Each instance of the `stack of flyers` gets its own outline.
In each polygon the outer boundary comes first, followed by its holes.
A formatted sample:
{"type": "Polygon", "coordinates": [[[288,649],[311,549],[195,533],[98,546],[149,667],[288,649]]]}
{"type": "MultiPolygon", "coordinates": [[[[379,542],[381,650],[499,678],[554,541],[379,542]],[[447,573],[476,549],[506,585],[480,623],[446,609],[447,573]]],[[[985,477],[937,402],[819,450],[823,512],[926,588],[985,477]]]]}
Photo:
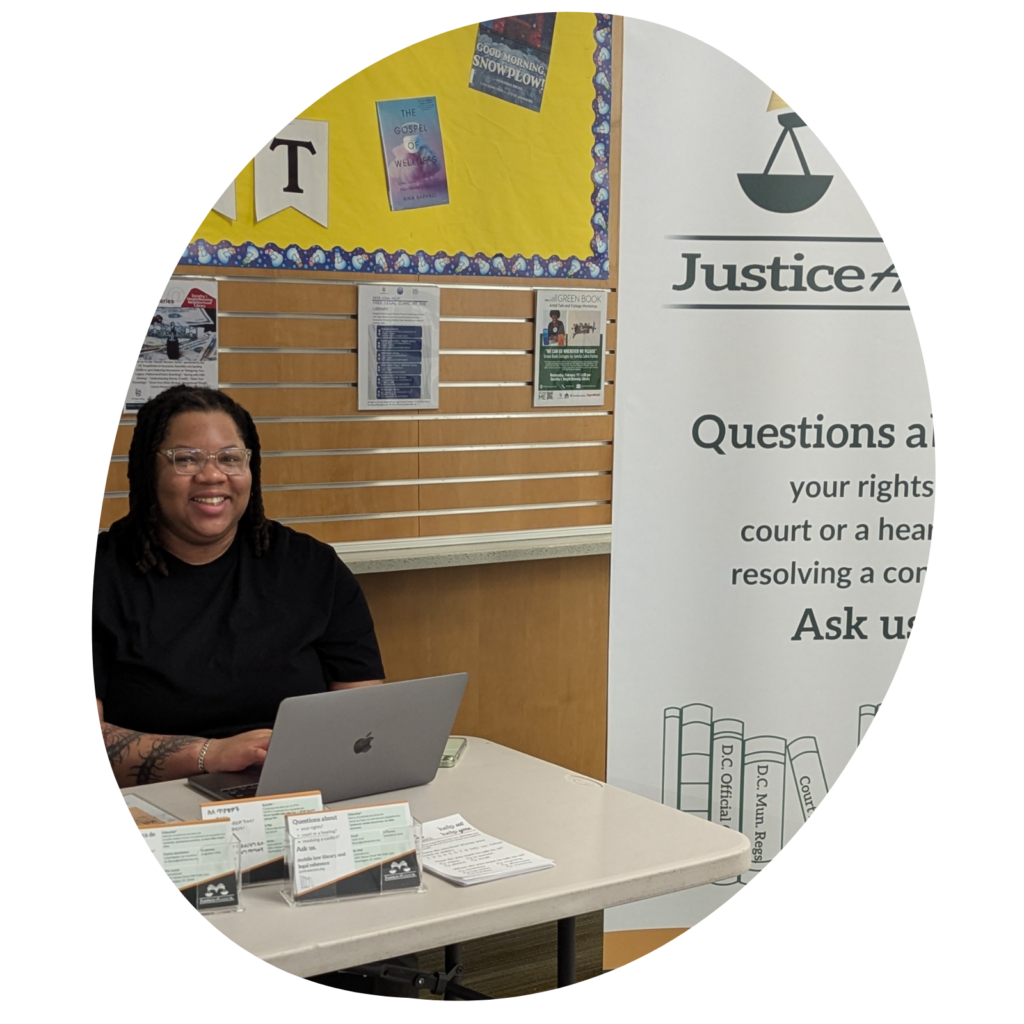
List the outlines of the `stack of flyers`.
{"type": "Polygon", "coordinates": [[[427,871],[457,885],[466,886],[507,878],[553,867],[553,861],[481,832],[469,823],[458,813],[423,824],[422,863],[427,871]]]}

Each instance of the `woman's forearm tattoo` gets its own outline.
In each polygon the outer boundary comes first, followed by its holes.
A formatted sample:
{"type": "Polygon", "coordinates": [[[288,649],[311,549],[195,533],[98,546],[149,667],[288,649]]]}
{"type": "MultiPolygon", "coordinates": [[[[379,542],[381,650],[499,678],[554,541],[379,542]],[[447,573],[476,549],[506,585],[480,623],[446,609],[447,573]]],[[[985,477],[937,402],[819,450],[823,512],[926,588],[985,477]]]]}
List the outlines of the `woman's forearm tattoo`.
{"type": "Polygon", "coordinates": [[[143,735],[141,732],[124,729],[110,725],[104,725],[102,730],[108,758],[112,765],[121,763],[131,747],[139,741],[143,735]]]}
{"type": "Polygon", "coordinates": [[[196,737],[179,735],[156,737],[149,751],[142,759],[139,765],[130,769],[130,774],[139,785],[157,781],[162,777],[162,769],[167,758],[191,745],[201,741],[196,737]]]}
{"type": "Polygon", "coordinates": [[[128,778],[138,785],[159,781],[162,777],[167,759],[191,745],[202,741],[198,737],[182,735],[151,736],[152,742],[147,752],[142,753],[142,746],[147,734],[138,731],[123,729],[116,726],[104,725],[103,734],[109,761],[112,766],[122,764],[133,755],[139,758],[139,763],[127,767],[128,778]]]}

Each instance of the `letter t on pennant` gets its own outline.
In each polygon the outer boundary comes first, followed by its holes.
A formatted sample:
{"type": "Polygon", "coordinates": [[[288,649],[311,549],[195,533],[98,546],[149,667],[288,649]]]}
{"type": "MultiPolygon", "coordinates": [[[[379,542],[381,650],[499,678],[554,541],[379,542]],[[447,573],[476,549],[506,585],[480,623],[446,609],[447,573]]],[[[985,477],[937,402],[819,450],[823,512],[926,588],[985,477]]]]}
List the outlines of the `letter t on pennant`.
{"type": "Polygon", "coordinates": [[[328,122],[297,118],[284,128],[256,154],[254,165],[256,222],[291,207],[325,227],[328,225],[328,122]]]}

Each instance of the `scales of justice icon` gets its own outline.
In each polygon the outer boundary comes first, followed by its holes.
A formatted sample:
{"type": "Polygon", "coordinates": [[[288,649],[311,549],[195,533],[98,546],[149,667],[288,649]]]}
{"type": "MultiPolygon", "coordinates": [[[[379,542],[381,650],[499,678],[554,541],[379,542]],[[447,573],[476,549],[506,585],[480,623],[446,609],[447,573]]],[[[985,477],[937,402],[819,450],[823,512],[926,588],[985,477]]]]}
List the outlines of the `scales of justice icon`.
{"type": "MultiPolygon", "coordinates": [[[[851,125],[1024,125],[1024,110],[958,110],[918,110],[914,111],[874,110],[820,110],[816,111],[791,111],[777,116],[782,131],[761,174],[737,174],[739,185],[752,203],[772,213],[799,213],[810,208],[823,197],[834,178],[829,174],[812,174],[797,137],[796,129],[816,125],[838,126],[851,125]],[[792,139],[804,174],[769,174],[787,136],[792,139]]],[[[1024,96],[1016,96],[1017,104],[1024,108],[1024,96]]],[[[911,99],[923,100],[931,97],[905,97],[911,99]]],[[[962,102],[966,97],[952,97],[962,102]]],[[[768,109],[775,103],[774,95],[768,109]]]]}

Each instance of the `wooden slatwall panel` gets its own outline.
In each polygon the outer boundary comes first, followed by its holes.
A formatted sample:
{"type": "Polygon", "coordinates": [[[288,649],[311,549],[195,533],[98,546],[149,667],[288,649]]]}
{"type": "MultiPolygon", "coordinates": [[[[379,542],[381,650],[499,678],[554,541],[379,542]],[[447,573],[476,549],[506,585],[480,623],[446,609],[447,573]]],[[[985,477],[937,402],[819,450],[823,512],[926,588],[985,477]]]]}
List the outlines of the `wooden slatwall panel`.
{"type": "MultiPolygon", "coordinates": [[[[264,454],[264,494],[267,514],[330,542],[603,524],[610,523],[613,386],[607,386],[604,407],[572,410],[535,410],[532,405],[534,291],[519,281],[503,281],[487,287],[462,287],[441,281],[440,402],[437,411],[358,412],[356,339],[358,296],[356,279],[323,281],[310,274],[219,272],[220,386],[248,409],[257,422],[264,454]]],[[[133,427],[130,416],[119,427],[107,481],[101,526],[127,512],[126,455],[133,427]]],[[[615,381],[615,292],[610,293],[605,381],[615,381]]]]}
{"type": "MultiPolygon", "coordinates": [[[[443,383],[500,382],[508,387],[442,387],[436,413],[358,414],[354,386],[355,378],[356,284],[306,272],[221,270],[220,309],[266,315],[222,317],[220,331],[221,355],[222,382],[319,383],[320,387],[229,388],[256,417],[265,452],[318,452],[265,459],[266,485],[300,489],[267,491],[270,514],[351,508],[366,519],[302,521],[295,526],[330,541],[609,523],[614,387],[607,387],[605,408],[571,413],[532,409],[533,294],[518,280],[497,281],[484,290],[442,289],[443,317],[484,317],[483,322],[446,318],[441,328],[443,383]],[[513,481],[513,475],[585,472],[598,476],[513,481]],[[480,503],[514,504],[514,511],[468,513],[480,503]],[[593,504],[547,509],[539,505],[584,496],[593,504]],[[464,445],[521,446],[454,450],[464,445]],[[468,477],[509,477],[472,483],[468,477]],[[413,516],[376,515],[409,510],[413,516]],[[454,354],[485,349],[490,355],[454,354]],[[444,514],[419,516],[427,508],[444,514]]],[[[609,557],[596,556],[363,575],[361,581],[374,616],[389,680],[467,669],[470,681],[455,730],[502,743],[599,779],[605,776],[609,557]]],[[[612,156],[609,243],[612,289],[617,279],[618,211],[618,155],[622,21],[616,16],[613,34],[612,156]]],[[[106,488],[113,496],[126,491],[125,463],[114,461],[106,488]]],[[[111,496],[104,503],[103,524],[126,512],[126,498],[111,496]]],[[[126,454],[132,429],[128,416],[117,430],[114,456],[126,454]]],[[[615,294],[609,296],[608,350],[616,350],[615,294]]],[[[608,359],[606,379],[614,381],[614,355],[608,359]]]]}
{"type": "Polygon", "coordinates": [[[360,582],[372,609],[388,679],[407,679],[464,669],[471,680],[452,732],[483,737],[598,779],[605,776],[607,686],[606,681],[610,557],[602,555],[379,573],[360,576],[360,582]]]}

